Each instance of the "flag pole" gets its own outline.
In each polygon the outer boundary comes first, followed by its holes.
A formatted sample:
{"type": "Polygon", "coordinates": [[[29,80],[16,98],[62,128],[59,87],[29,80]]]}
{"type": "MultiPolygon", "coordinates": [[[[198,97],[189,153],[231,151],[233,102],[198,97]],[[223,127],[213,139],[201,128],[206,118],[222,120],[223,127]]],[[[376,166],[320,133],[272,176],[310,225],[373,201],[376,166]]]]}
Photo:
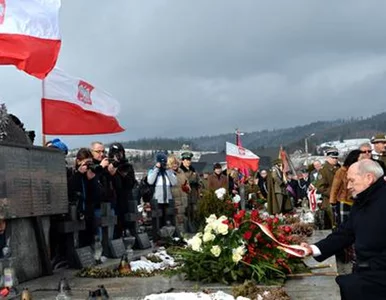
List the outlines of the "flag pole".
{"type": "Polygon", "coordinates": [[[44,85],[44,78],[42,81],[42,89],[41,104],[42,126],[42,146],[44,147],[46,144],[46,135],[44,133],[44,113],[43,104],[44,90],[45,86],[44,85]]]}

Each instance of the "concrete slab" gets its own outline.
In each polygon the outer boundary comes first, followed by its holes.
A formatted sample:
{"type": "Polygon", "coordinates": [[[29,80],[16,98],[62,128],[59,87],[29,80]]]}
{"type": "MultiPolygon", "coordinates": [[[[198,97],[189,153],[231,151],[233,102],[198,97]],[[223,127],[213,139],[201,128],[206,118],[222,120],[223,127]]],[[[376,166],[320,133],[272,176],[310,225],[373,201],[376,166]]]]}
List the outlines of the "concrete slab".
{"type": "MultiPolygon", "coordinates": [[[[331,276],[322,276],[306,277],[286,280],[285,289],[292,299],[317,300],[323,300],[327,299],[332,300],[341,300],[340,295],[339,288],[335,281],[335,275],[331,276]]],[[[328,268],[316,269],[311,272],[316,273],[326,273],[337,274],[337,265],[335,256],[333,256],[321,263],[318,262],[312,258],[306,258],[305,263],[311,267],[320,264],[327,264],[332,266],[328,268]]],[[[322,239],[332,232],[328,230],[324,230],[322,231],[315,231],[313,236],[309,237],[309,243],[312,244],[322,239]]]]}
{"type": "MultiPolygon", "coordinates": [[[[198,282],[185,281],[181,275],[171,277],[157,276],[145,278],[134,277],[97,279],[89,278],[79,278],[75,277],[76,270],[61,270],[56,272],[53,276],[39,278],[35,280],[29,281],[19,286],[20,290],[24,287],[28,287],[32,293],[33,299],[44,300],[54,300],[57,294],[58,281],[63,277],[67,277],[73,293],[71,300],[83,300],[87,298],[88,290],[95,290],[99,284],[104,284],[112,299],[119,300],[143,299],[146,295],[170,291],[178,292],[181,291],[189,291],[196,292],[205,289],[216,291],[221,290],[225,292],[231,293],[231,286],[227,286],[220,284],[202,284],[198,282]]],[[[286,282],[285,288],[292,299],[319,300],[325,299],[334,300],[340,299],[338,286],[336,285],[334,276],[320,276],[316,277],[309,277],[298,279],[291,279],[286,282]]],[[[332,268],[315,270],[314,272],[337,272],[336,263],[335,258],[331,258],[323,263],[331,264],[332,268]]],[[[309,238],[311,243],[316,241],[326,236],[330,232],[326,231],[316,231],[313,237],[309,238]]],[[[118,265],[119,259],[109,260],[102,266],[107,267],[114,267],[118,265]]],[[[137,257],[148,254],[152,249],[135,251],[134,256],[137,257]]],[[[306,264],[313,265],[319,264],[310,257],[306,264]]]]}

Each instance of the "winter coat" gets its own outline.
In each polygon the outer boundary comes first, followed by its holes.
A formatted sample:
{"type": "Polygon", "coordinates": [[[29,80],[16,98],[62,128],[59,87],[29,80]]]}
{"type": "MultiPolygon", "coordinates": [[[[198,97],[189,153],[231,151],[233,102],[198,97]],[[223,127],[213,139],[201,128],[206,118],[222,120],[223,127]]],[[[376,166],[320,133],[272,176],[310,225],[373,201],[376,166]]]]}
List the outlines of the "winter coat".
{"type": "Polygon", "coordinates": [[[352,196],[350,192],[347,187],[348,182],[347,179],[347,172],[348,168],[344,166],[342,167],[336,171],[331,188],[329,201],[331,204],[335,204],[339,202],[345,203],[352,206],[353,202],[352,196]]]}
{"type": "Polygon", "coordinates": [[[326,161],[322,167],[319,172],[317,181],[315,184],[316,190],[317,188],[317,193],[322,195],[323,201],[323,208],[325,208],[329,205],[329,201],[331,189],[335,173],[339,169],[340,165],[338,164],[334,166],[329,163],[326,161]]]}
{"type": "Polygon", "coordinates": [[[272,169],[272,177],[274,185],[273,184],[274,190],[274,192],[277,194],[287,194],[286,189],[286,184],[285,180],[283,176],[283,172],[277,167],[275,165],[272,169]]]}
{"type": "Polygon", "coordinates": [[[322,261],[333,255],[354,244],[357,260],[357,267],[353,274],[338,276],[336,280],[340,287],[342,295],[342,299],[351,300],[376,300],[385,299],[386,291],[386,224],[385,220],[386,212],[386,203],[385,199],[386,191],[386,183],[382,177],[364,191],[358,194],[354,201],[348,220],[342,224],[337,230],[324,239],[315,244],[321,252],[320,256],[314,257],[318,261],[322,261]]]}
{"type": "Polygon", "coordinates": [[[177,184],[171,187],[172,196],[175,204],[176,214],[176,225],[180,233],[185,231],[184,225],[186,221],[186,209],[188,205],[188,197],[187,192],[183,192],[182,186],[188,182],[184,172],[183,172],[180,168],[173,172],[175,173],[177,180],[177,184]]]}
{"type": "Polygon", "coordinates": [[[177,178],[173,171],[169,169],[162,169],[155,167],[148,172],[147,180],[150,185],[154,184],[155,186],[154,192],[153,199],[156,199],[159,204],[167,204],[172,198],[171,186],[177,185],[177,178]]]}
{"type": "Polygon", "coordinates": [[[220,175],[213,173],[208,176],[208,189],[211,190],[216,190],[220,188],[224,188],[227,189],[228,187],[228,181],[227,176],[221,173],[220,175]]]}
{"type": "Polygon", "coordinates": [[[188,202],[191,204],[197,204],[198,199],[199,199],[201,185],[199,176],[198,174],[192,166],[188,169],[181,164],[180,168],[184,173],[188,181],[191,190],[188,195],[188,202]]]}

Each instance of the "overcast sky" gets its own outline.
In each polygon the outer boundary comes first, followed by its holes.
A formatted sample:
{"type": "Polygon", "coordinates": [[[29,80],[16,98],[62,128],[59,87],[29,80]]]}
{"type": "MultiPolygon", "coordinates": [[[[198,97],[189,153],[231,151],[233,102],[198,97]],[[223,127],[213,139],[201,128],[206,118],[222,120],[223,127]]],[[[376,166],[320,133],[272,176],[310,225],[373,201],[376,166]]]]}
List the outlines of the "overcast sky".
{"type": "MultiPolygon", "coordinates": [[[[120,122],[127,131],[116,135],[78,137],[62,137],[71,147],[82,146],[95,139],[106,142],[114,140],[129,140],[147,137],[195,136],[231,132],[237,127],[245,131],[278,128],[304,124],[318,120],[329,120],[343,117],[372,115],[386,110],[386,0],[303,1],[213,0],[80,0],[63,0],[61,15],[61,26],[63,42],[58,65],[69,74],[80,77],[109,92],[121,103],[120,122]]],[[[9,111],[20,117],[28,129],[35,129],[41,142],[41,115],[40,110],[41,82],[24,74],[13,67],[1,66],[0,71],[0,101],[7,103],[9,111]]]]}

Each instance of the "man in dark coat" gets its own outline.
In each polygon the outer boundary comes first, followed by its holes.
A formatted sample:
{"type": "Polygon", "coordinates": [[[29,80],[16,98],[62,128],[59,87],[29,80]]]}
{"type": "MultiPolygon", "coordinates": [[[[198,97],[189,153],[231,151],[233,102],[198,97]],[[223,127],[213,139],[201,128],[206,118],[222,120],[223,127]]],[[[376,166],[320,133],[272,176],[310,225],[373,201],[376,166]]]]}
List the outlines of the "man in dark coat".
{"type": "Polygon", "coordinates": [[[347,176],[348,180],[348,188],[351,192],[354,198],[354,202],[348,220],[340,226],[337,230],[324,239],[313,245],[301,244],[308,249],[308,255],[313,255],[317,261],[322,261],[331,256],[341,251],[354,243],[357,258],[357,262],[355,266],[352,274],[339,276],[335,279],[340,288],[342,299],[347,300],[378,300],[386,298],[386,224],[385,220],[386,212],[386,183],[383,177],[383,171],[379,164],[370,159],[365,159],[354,164],[349,168],[347,176]]]}

